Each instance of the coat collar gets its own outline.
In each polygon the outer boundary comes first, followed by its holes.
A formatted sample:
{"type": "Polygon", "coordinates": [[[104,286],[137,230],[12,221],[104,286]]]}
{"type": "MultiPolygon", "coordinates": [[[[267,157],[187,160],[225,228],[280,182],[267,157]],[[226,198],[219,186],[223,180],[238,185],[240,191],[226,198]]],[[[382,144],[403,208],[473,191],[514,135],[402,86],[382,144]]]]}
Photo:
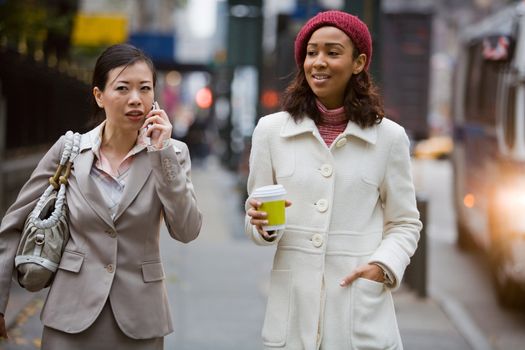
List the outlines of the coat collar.
{"type": "Polygon", "coordinates": [[[109,211],[101,194],[93,179],[90,175],[94,160],[94,153],[86,150],[91,150],[100,140],[100,131],[103,125],[103,123],[90,131],[82,135],[80,145],[80,153],[74,161],[75,174],[78,182],[80,191],[90,206],[99,216],[103,220],[110,226],[114,228],[114,224],[139,193],[152,171],[152,167],[148,165],[149,159],[146,152],[140,152],[136,154],[130,169],[130,174],[125,187],[123,196],[119,205],[114,219],[111,219],[109,211]]]}
{"type": "MultiPolygon", "coordinates": [[[[87,149],[92,149],[97,154],[100,147],[101,141],[101,132],[104,127],[106,122],[104,121],[96,127],[85,134],[81,135],[80,148],[80,152],[81,152],[87,149]]],[[[138,153],[147,147],[145,143],[144,136],[141,132],[138,137],[138,141],[131,151],[132,154],[138,153]]]]}
{"type": "MultiPolygon", "coordinates": [[[[317,131],[317,127],[312,119],[306,116],[296,123],[290,115],[282,126],[280,134],[281,137],[290,137],[309,132],[313,133],[317,131]]],[[[375,144],[377,140],[377,125],[372,126],[364,129],[352,121],[349,121],[347,126],[343,132],[343,135],[348,136],[355,136],[371,144],[375,144]]]]}

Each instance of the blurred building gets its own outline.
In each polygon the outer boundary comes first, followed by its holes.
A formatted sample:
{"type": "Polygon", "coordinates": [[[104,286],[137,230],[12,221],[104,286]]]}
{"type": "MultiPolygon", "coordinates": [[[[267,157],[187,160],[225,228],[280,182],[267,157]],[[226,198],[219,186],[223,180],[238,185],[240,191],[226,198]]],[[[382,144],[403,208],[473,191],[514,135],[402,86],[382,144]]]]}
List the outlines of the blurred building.
{"type": "MultiPolygon", "coordinates": [[[[459,33],[464,27],[481,19],[514,1],[506,0],[390,0],[382,2],[383,13],[433,13],[432,25],[430,67],[430,78],[427,121],[429,128],[429,135],[447,135],[451,133],[451,113],[450,109],[452,78],[458,52],[459,38],[459,33]]],[[[386,51],[383,55],[389,55],[386,51]]]]}

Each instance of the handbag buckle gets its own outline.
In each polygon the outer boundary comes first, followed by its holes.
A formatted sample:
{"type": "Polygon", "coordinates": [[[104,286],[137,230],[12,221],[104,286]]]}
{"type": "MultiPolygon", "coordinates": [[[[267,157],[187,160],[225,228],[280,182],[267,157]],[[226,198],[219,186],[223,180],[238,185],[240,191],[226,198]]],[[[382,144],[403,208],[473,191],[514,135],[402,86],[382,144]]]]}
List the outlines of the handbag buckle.
{"type": "Polygon", "coordinates": [[[35,244],[38,245],[43,245],[45,241],[45,235],[41,233],[40,233],[35,236],[35,244]]]}

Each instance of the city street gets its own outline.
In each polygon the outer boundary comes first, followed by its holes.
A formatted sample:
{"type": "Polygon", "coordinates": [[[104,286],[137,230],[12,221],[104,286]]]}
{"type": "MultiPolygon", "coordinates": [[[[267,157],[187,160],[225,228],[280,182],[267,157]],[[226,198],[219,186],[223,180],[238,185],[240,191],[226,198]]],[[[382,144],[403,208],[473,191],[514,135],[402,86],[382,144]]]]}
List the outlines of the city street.
{"type": "Polygon", "coordinates": [[[498,350],[517,349],[522,349],[525,342],[525,312],[505,310],[498,305],[496,295],[490,279],[488,262],[479,254],[461,252],[455,245],[456,229],[452,198],[452,165],[447,161],[436,161],[420,160],[415,162],[414,171],[414,177],[418,190],[429,198],[429,217],[426,225],[429,238],[429,288],[431,296],[440,302],[461,330],[473,339],[478,339],[498,350]]]}
{"type": "MultiPolygon", "coordinates": [[[[187,245],[173,241],[163,231],[161,243],[169,294],[176,331],[166,338],[165,348],[180,350],[235,349],[241,350],[260,349],[260,329],[263,321],[268,278],[274,248],[258,247],[245,238],[242,229],[242,214],[235,176],[221,169],[213,157],[206,164],[194,167],[193,176],[199,202],[205,217],[201,237],[187,245]]],[[[415,161],[414,176],[419,194],[428,198],[428,216],[426,223],[428,238],[428,282],[429,298],[421,299],[405,285],[394,295],[405,350],[431,349],[442,350],[493,349],[504,350],[521,349],[525,339],[525,314],[502,310],[498,305],[483,260],[474,254],[465,254],[455,248],[454,215],[450,198],[451,167],[447,161],[415,161]]],[[[34,299],[28,299],[29,293],[14,291],[10,308],[20,310],[16,319],[8,310],[7,319],[11,320],[10,341],[0,345],[0,349],[39,349],[41,327],[38,317],[45,295],[40,293],[34,299]]]]}

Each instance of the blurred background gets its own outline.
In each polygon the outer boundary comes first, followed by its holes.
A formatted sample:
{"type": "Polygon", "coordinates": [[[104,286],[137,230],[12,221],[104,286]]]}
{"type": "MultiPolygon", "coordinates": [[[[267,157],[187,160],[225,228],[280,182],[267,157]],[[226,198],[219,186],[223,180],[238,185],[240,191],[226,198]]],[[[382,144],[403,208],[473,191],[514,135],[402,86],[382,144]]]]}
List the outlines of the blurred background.
{"type": "MultiPolygon", "coordinates": [[[[0,0],[0,214],[5,212],[43,154],[65,130],[86,131],[90,128],[90,78],[96,58],[110,44],[129,42],[150,54],[158,70],[157,100],[173,121],[173,137],[188,143],[192,157],[194,182],[205,219],[201,238],[187,247],[164,238],[162,244],[170,299],[174,307],[175,333],[167,338],[167,349],[258,349],[273,248],[254,247],[242,234],[251,135],[259,117],[280,110],[281,94],[294,74],[293,41],[302,24],[319,11],[337,8],[359,16],[370,26],[374,45],[371,72],[383,96],[388,117],[404,126],[411,140],[414,178],[425,229],[403,286],[395,295],[401,331],[407,349],[524,349],[525,337],[525,120],[525,2],[505,0],[75,0],[0,0]]],[[[37,317],[46,293],[29,294],[13,286],[7,318],[11,341],[0,343],[0,349],[39,349],[41,328],[37,317]]]]}

